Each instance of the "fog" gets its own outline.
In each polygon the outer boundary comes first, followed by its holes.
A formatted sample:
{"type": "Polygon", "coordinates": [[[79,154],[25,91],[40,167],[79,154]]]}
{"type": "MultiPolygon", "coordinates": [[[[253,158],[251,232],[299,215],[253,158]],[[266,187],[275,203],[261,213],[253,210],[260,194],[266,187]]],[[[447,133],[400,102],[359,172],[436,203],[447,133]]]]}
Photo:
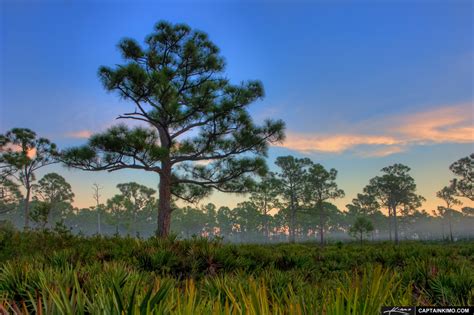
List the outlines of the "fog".
{"type": "MultiPolygon", "coordinates": [[[[171,227],[172,235],[180,239],[196,237],[221,238],[224,242],[241,243],[276,243],[289,241],[288,213],[287,209],[279,209],[275,215],[263,215],[249,202],[245,202],[232,209],[225,207],[217,208],[211,203],[198,207],[176,208],[172,214],[171,227]]],[[[157,221],[156,209],[146,208],[135,213],[126,210],[113,212],[102,206],[97,209],[93,208],[74,209],[50,214],[48,222],[36,222],[30,229],[87,236],[95,235],[145,238],[154,237],[157,221]]],[[[323,243],[358,241],[362,238],[365,242],[394,240],[394,228],[389,226],[392,219],[380,212],[364,217],[372,223],[373,230],[350,233],[356,219],[362,215],[340,210],[331,204],[327,204],[329,210],[321,216],[314,211],[302,209],[298,210],[295,231],[295,241],[300,242],[321,242],[321,217],[323,221],[323,243]]],[[[466,207],[459,211],[454,210],[442,216],[435,216],[425,211],[416,210],[406,215],[398,214],[397,219],[399,240],[425,241],[434,240],[459,241],[474,238],[474,218],[471,208],[466,207]]],[[[10,225],[19,230],[23,229],[24,218],[20,206],[0,214],[1,225],[10,225]]],[[[31,206],[35,209],[35,201],[31,206]]]]}

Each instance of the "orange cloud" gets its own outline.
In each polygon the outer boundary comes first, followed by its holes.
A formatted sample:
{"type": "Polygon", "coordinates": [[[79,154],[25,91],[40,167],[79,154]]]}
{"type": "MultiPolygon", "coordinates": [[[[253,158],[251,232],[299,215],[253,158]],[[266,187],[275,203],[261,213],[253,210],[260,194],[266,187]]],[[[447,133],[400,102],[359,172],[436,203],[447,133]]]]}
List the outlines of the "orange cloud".
{"type": "MultiPolygon", "coordinates": [[[[6,151],[20,152],[22,151],[22,147],[20,145],[16,145],[8,144],[5,148],[6,151]]],[[[37,150],[36,148],[31,148],[27,150],[26,155],[31,159],[32,159],[36,156],[37,150]]]]}
{"type": "Polygon", "coordinates": [[[438,108],[430,111],[416,113],[408,116],[400,116],[394,118],[394,122],[399,126],[392,129],[397,132],[408,141],[412,142],[427,143],[441,143],[445,142],[458,143],[469,143],[474,141],[473,110],[474,112],[473,104],[465,104],[461,105],[438,108]]]}
{"type": "Polygon", "coordinates": [[[390,145],[399,144],[398,140],[392,137],[384,136],[340,134],[330,135],[315,135],[292,133],[291,132],[287,134],[286,141],[282,144],[280,146],[298,151],[305,152],[317,151],[331,153],[340,153],[355,146],[367,144],[370,145],[390,145]]]}
{"type": "Polygon", "coordinates": [[[279,146],[306,153],[312,152],[333,153],[340,153],[364,145],[364,151],[357,150],[358,155],[366,157],[381,157],[405,151],[411,145],[423,145],[437,143],[470,143],[474,142],[473,114],[474,110],[473,104],[462,104],[460,105],[444,106],[422,112],[386,117],[376,120],[362,122],[352,125],[346,124],[348,132],[340,133],[308,134],[289,132],[286,141],[279,146]]]}
{"type": "MultiPolygon", "coordinates": [[[[83,130],[75,131],[66,133],[65,136],[69,138],[86,139],[90,138],[93,134],[103,131],[117,124],[117,119],[113,119],[115,120],[111,120],[106,123],[102,124],[99,128],[94,128],[94,130],[85,129],[83,130]]],[[[118,123],[126,125],[130,127],[141,126],[148,126],[145,124],[146,123],[127,120],[122,120],[118,123]]]]}
{"type": "Polygon", "coordinates": [[[92,131],[88,130],[80,130],[82,131],[71,132],[66,135],[69,137],[82,139],[86,139],[90,137],[93,133],[92,131]]]}
{"type": "Polygon", "coordinates": [[[27,151],[27,156],[31,159],[32,159],[36,156],[36,152],[37,152],[36,148],[31,148],[31,149],[27,151]]]}

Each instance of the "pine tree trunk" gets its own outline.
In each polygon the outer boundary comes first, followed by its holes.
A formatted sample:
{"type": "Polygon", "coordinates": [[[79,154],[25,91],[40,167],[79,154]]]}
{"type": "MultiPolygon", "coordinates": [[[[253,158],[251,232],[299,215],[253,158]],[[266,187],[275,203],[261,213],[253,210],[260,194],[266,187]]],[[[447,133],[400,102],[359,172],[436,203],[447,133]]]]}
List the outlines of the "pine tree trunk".
{"type": "Polygon", "coordinates": [[[323,208],[322,204],[319,205],[320,221],[320,245],[323,246],[324,244],[324,219],[323,208]]]}
{"type": "Polygon", "coordinates": [[[159,194],[158,214],[157,231],[156,233],[157,237],[166,237],[170,234],[171,214],[171,166],[167,163],[162,163],[162,172],[160,173],[159,194]]]}
{"type": "Polygon", "coordinates": [[[29,229],[29,212],[30,200],[31,188],[29,184],[30,183],[27,183],[26,192],[26,196],[24,200],[25,203],[24,206],[25,224],[24,229],[27,230],[29,229]]]}
{"type": "Polygon", "coordinates": [[[134,206],[133,221],[133,237],[137,237],[138,230],[137,229],[137,213],[138,211],[136,205],[134,206]]]}
{"type": "Polygon", "coordinates": [[[397,220],[396,207],[395,207],[391,210],[393,211],[394,227],[395,244],[399,245],[398,230],[398,224],[397,220]]]}
{"type": "Polygon", "coordinates": [[[295,219],[296,213],[296,211],[294,202],[294,198],[292,195],[291,199],[290,212],[290,217],[289,236],[289,241],[292,243],[296,242],[295,241],[295,225],[296,217],[295,219]]]}
{"type": "Polygon", "coordinates": [[[320,245],[323,246],[324,244],[324,228],[322,224],[320,227],[320,245]]]}
{"type": "Polygon", "coordinates": [[[53,213],[52,215],[53,209],[51,208],[48,214],[46,222],[46,224],[47,226],[49,222],[49,226],[52,231],[53,227],[53,213]]]}
{"type": "Polygon", "coordinates": [[[445,227],[444,229],[445,224],[444,223],[445,219],[443,218],[441,222],[442,232],[442,240],[444,241],[446,239],[445,236],[445,227]]]}
{"type": "Polygon", "coordinates": [[[388,211],[389,231],[389,239],[391,243],[392,240],[392,216],[390,207],[388,211]]]}
{"type": "Polygon", "coordinates": [[[321,246],[324,246],[324,207],[322,201],[319,201],[318,203],[319,215],[319,235],[320,239],[319,239],[321,246]]]}
{"type": "Polygon", "coordinates": [[[267,202],[265,199],[264,204],[264,233],[265,243],[268,243],[269,241],[269,222],[267,214],[268,212],[267,202]]]}
{"type": "Polygon", "coordinates": [[[451,218],[449,218],[449,222],[450,236],[450,241],[452,242],[454,241],[453,236],[452,229],[452,225],[451,218]]]}
{"type": "Polygon", "coordinates": [[[100,211],[98,207],[97,206],[98,221],[98,234],[101,235],[101,224],[100,211]]]}

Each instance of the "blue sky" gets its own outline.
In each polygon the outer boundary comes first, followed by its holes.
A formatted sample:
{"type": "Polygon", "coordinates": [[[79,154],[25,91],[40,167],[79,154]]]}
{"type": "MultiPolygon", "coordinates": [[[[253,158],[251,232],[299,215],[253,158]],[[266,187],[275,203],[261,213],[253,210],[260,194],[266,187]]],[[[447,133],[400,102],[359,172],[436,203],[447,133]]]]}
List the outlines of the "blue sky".
{"type": "MultiPolygon", "coordinates": [[[[395,162],[401,162],[411,166],[420,191],[428,200],[425,206],[430,211],[438,203],[433,195],[450,179],[449,164],[473,151],[473,10],[471,1],[173,1],[6,1],[0,3],[0,133],[14,127],[28,127],[64,147],[84,143],[83,135],[103,130],[112,124],[117,115],[129,109],[131,105],[104,91],[97,77],[99,65],[112,65],[122,62],[115,45],[123,36],[143,40],[157,21],[183,22],[206,32],[219,47],[227,63],[227,76],[235,83],[250,79],[260,79],[265,85],[266,97],[252,106],[251,111],[256,120],[267,118],[283,118],[287,124],[288,139],[282,146],[270,149],[269,165],[278,155],[289,154],[311,157],[314,161],[339,170],[341,188],[346,190],[347,198],[336,203],[341,207],[353,198],[381,168],[395,162]]],[[[92,205],[90,184],[97,182],[104,186],[104,199],[116,192],[114,185],[131,179],[153,187],[158,183],[155,175],[128,171],[114,174],[71,171],[56,165],[42,172],[58,171],[74,186],[77,206],[92,205]]],[[[217,193],[211,200],[219,204],[234,204],[240,199],[217,193]]]]}

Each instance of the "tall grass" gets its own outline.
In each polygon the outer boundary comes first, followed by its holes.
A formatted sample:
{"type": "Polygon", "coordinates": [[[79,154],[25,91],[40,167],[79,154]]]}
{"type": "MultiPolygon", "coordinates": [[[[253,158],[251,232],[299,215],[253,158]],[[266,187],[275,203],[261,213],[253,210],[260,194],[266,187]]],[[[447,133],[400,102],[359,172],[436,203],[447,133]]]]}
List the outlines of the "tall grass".
{"type": "Polygon", "coordinates": [[[259,277],[245,276],[241,274],[208,277],[200,280],[188,279],[181,281],[168,277],[151,277],[123,265],[112,263],[105,263],[96,275],[90,275],[95,266],[78,266],[72,269],[54,268],[25,262],[18,266],[6,263],[1,270],[0,286],[3,293],[1,300],[2,309],[8,312],[46,314],[162,314],[166,313],[183,314],[375,314],[383,304],[406,304],[412,302],[411,286],[404,286],[398,273],[384,271],[380,266],[354,278],[346,273],[338,279],[336,285],[331,287],[319,285],[302,284],[297,288],[290,284],[274,283],[269,272],[259,277]]]}
{"type": "Polygon", "coordinates": [[[385,243],[362,246],[354,244],[330,245],[323,249],[312,244],[246,245],[226,245],[217,240],[196,239],[192,240],[161,239],[139,240],[128,238],[83,238],[50,234],[16,233],[2,240],[0,255],[0,313],[33,314],[314,314],[379,314],[381,305],[464,305],[474,303],[474,243],[461,243],[456,245],[407,243],[398,247],[385,243]]]}

